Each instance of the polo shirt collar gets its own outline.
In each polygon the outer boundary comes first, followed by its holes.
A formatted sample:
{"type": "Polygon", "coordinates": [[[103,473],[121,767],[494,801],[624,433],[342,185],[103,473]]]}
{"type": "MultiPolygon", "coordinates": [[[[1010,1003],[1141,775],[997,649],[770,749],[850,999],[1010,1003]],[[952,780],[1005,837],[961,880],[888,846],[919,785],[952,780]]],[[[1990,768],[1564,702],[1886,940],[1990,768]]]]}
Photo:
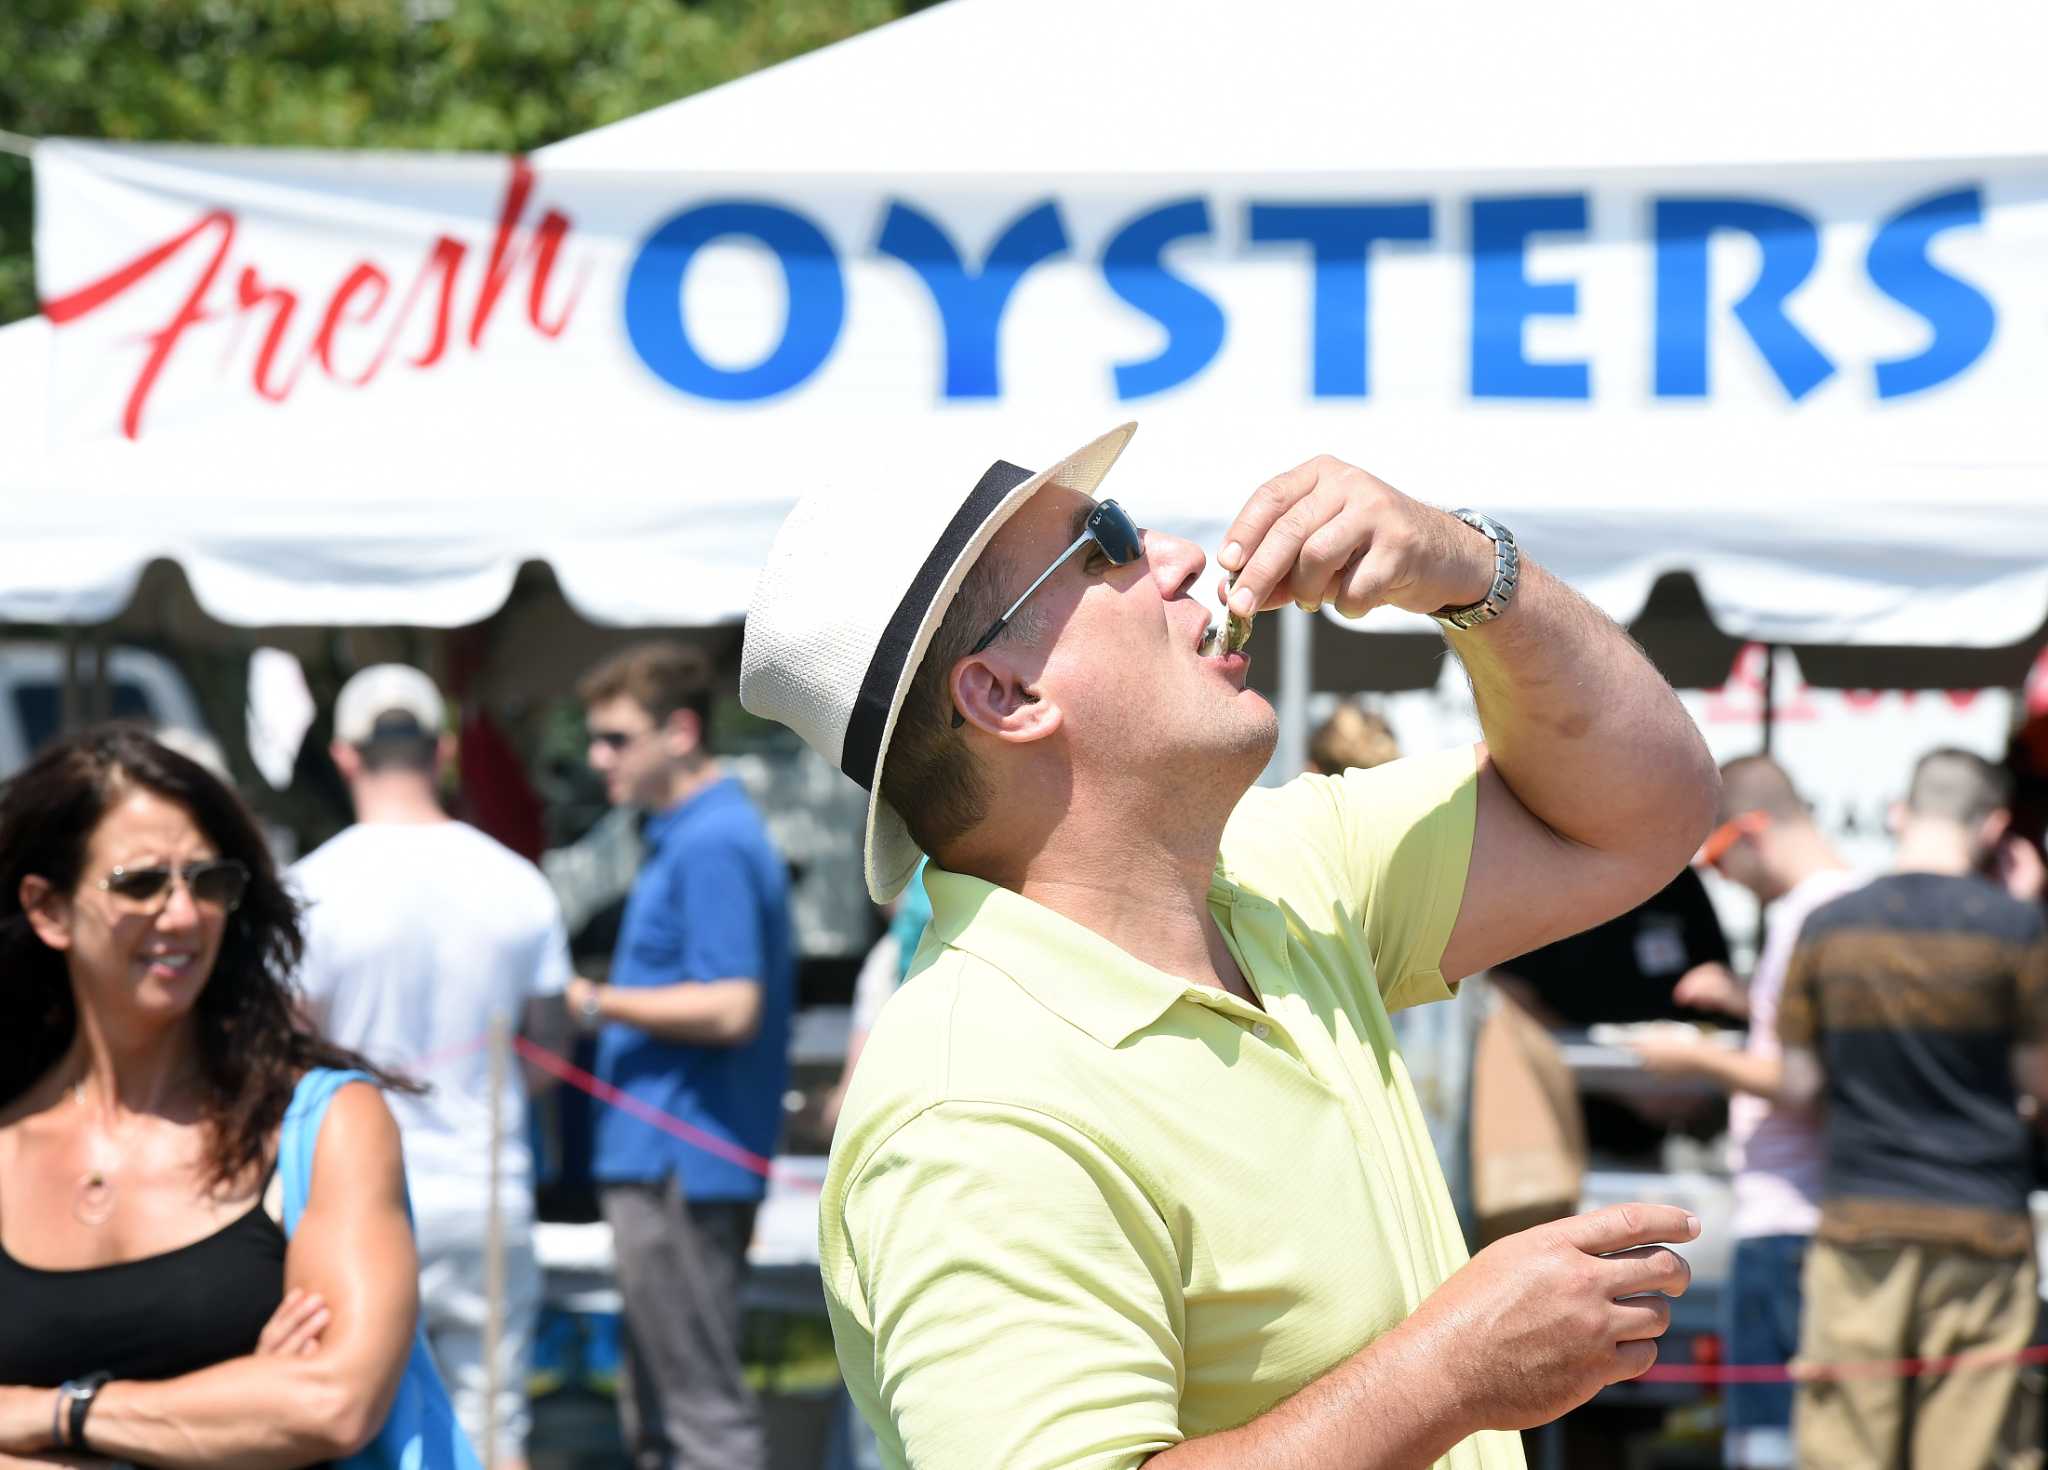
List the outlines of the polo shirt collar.
{"type": "Polygon", "coordinates": [[[721,775],[718,779],[693,793],[673,807],[649,812],[642,823],[642,838],[649,846],[657,846],[681,826],[688,817],[713,808],[740,788],[730,775],[721,775]]]}
{"type": "MultiPolygon", "coordinates": [[[[1139,960],[1105,938],[1037,902],[974,877],[946,871],[933,862],[927,866],[925,881],[933,912],[930,923],[933,937],[998,969],[1040,1003],[1111,1049],[1158,1021],[1192,987],[1139,960]]],[[[1233,904],[1241,895],[1219,870],[1209,890],[1211,903],[1233,904]]]]}

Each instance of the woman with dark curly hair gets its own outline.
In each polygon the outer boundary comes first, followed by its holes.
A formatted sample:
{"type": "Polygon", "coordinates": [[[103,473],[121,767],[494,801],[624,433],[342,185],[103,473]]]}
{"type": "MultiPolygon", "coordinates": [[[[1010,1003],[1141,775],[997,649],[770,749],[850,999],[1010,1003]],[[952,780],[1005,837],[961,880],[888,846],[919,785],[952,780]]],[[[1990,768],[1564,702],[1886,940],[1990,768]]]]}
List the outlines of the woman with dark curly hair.
{"type": "Polygon", "coordinates": [[[416,1270],[396,1127],[378,1088],[403,1085],[316,1037],[297,1016],[288,984],[302,950],[298,914],[249,815],[233,793],[201,767],[130,727],[92,729],[48,748],[0,796],[0,1303],[0,1465],[301,1467],[350,1458],[380,1436],[403,1382],[415,1338],[416,1270]],[[309,1134],[310,1181],[290,1207],[277,1161],[296,1092],[324,1077],[331,1100],[309,1134]]]}

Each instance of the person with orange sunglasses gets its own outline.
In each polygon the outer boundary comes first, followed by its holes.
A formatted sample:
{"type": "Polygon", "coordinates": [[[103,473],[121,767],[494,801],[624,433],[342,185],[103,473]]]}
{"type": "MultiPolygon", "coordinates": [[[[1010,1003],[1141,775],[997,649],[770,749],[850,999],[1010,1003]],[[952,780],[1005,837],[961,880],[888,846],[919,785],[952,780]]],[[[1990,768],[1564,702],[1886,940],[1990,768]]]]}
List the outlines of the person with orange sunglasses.
{"type": "MultiPolygon", "coordinates": [[[[1635,1048],[1650,1070],[1702,1077],[1731,1092],[1729,1127],[1736,1162],[1733,1229],[1736,1238],[1724,1306],[1724,1340],[1733,1364],[1782,1364],[1797,1351],[1801,1309],[1800,1272],[1819,1217],[1822,1155],[1818,1123],[1813,1111],[1772,1101],[1779,1064],[1776,1013],[1786,968],[1807,914],[1865,881],[1838,856],[1780,765],[1756,754],[1723,765],[1720,819],[1694,860],[1745,888],[1770,909],[1759,960],[1746,986],[1722,963],[1696,965],[1674,986],[1674,1001],[1743,1018],[1749,1027],[1746,1045],[1740,1052],[1707,1041],[1640,1041],[1635,1048]]],[[[1727,1390],[1726,1464],[1743,1470],[1791,1467],[1793,1391],[1790,1384],[1734,1383],[1727,1390]]]]}

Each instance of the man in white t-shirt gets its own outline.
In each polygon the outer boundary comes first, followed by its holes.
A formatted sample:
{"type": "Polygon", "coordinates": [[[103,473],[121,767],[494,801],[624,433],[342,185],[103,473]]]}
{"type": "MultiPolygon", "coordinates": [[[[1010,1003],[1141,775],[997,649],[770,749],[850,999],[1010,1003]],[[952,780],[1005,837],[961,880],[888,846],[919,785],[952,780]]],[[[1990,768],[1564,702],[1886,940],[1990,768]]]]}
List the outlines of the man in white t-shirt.
{"type": "Polygon", "coordinates": [[[494,1427],[499,1468],[523,1466],[529,1418],[524,1389],[539,1294],[539,1274],[532,1250],[533,1162],[526,1138],[527,1094],[520,1067],[502,1068],[497,1149],[505,1267],[505,1308],[497,1358],[495,1416],[490,1405],[491,1370],[485,1359],[487,1226],[492,1168],[491,1058],[484,1042],[494,1021],[555,1039],[568,1031],[559,997],[571,974],[563,923],[552,891],[536,867],[481,832],[448,816],[437,801],[438,776],[452,752],[440,694],[425,674],[387,663],[362,670],[344,686],[335,705],[333,757],[350,790],[358,821],[295,865],[293,876],[306,905],[307,947],[300,980],[309,1008],[328,1036],[385,1066],[431,1084],[426,1095],[388,1097],[399,1123],[420,1251],[422,1323],[467,1434],[483,1454],[487,1425],[494,1427]]]}
{"type": "MultiPolygon", "coordinates": [[[[1811,1109],[1772,1102],[1762,1093],[1774,1086],[1779,1060],[1777,1012],[1787,967],[1804,923],[1814,910],[1867,881],[1839,858],[1781,767],[1761,754],[1723,765],[1720,821],[1697,858],[1769,905],[1764,941],[1747,988],[1719,964],[1700,965],[1683,976],[1672,994],[1682,1004],[1747,1018],[1747,1043],[1740,1053],[1705,1042],[1642,1042],[1636,1048],[1650,1069],[1702,1076],[1730,1090],[1730,1137],[1735,1149],[1734,1248],[1727,1299],[1725,1340],[1730,1364],[1785,1364],[1798,1350],[1802,1261],[1819,1219],[1822,1159],[1818,1119],[1811,1109]]],[[[1791,1384],[1739,1383],[1728,1386],[1724,1460],[1739,1470],[1773,1470],[1794,1465],[1791,1384]]]]}

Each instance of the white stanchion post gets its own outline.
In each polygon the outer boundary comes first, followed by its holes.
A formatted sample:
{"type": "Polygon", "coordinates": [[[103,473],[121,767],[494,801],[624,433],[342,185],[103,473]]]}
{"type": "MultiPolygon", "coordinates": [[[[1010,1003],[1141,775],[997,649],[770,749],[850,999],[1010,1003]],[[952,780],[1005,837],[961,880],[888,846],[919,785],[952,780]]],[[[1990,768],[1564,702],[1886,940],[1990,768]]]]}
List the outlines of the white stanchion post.
{"type": "Polygon", "coordinates": [[[1279,664],[1277,682],[1278,741],[1273,764],[1281,781],[1290,780],[1306,767],[1309,739],[1309,699],[1313,683],[1312,660],[1313,637],[1318,616],[1291,605],[1273,611],[1278,617],[1279,664]]]}
{"type": "Polygon", "coordinates": [[[505,1277],[502,1150],[506,1121],[503,1115],[503,1095],[508,1075],[510,1031],[503,1017],[493,1019],[488,1035],[490,1143],[488,1201],[486,1231],[486,1277],[487,1311],[484,1339],[485,1384],[484,1443],[478,1448],[486,1470],[495,1470],[499,1423],[500,1351],[504,1328],[505,1277]]]}

